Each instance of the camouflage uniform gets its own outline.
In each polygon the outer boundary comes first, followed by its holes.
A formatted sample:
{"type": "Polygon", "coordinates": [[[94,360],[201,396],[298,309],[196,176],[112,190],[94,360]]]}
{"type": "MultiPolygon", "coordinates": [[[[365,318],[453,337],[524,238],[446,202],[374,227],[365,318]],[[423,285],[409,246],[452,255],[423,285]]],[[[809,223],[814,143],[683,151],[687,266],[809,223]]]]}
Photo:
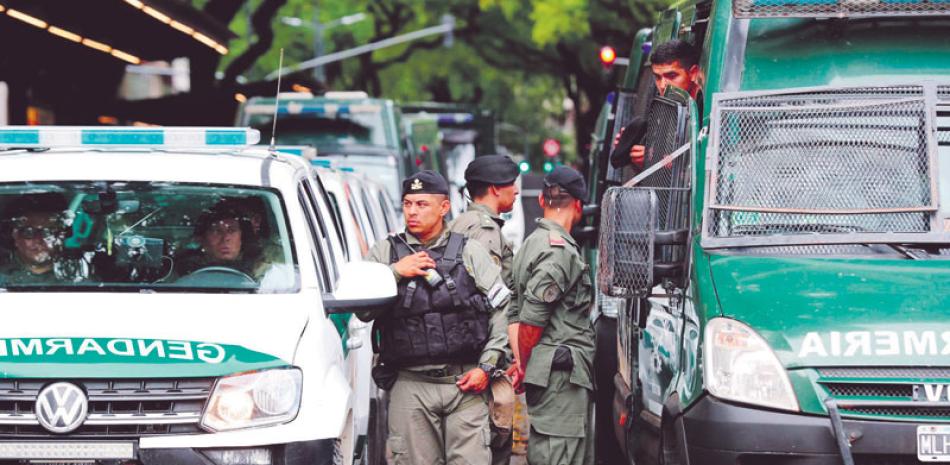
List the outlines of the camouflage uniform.
{"type": "Polygon", "coordinates": [[[524,379],[531,430],[528,442],[528,463],[533,464],[581,465],[593,463],[593,439],[591,423],[593,380],[592,372],[595,338],[589,317],[592,298],[592,287],[589,275],[579,247],[570,234],[554,221],[540,219],[536,230],[525,240],[513,262],[514,292],[508,314],[510,322],[520,322],[544,328],[540,340],[531,353],[524,379]]]}
{"type": "MultiPolygon", "coordinates": [[[[485,393],[475,394],[463,392],[455,385],[457,377],[478,366],[474,364],[428,364],[408,367],[399,371],[397,380],[390,391],[388,448],[394,465],[466,464],[487,464],[491,462],[489,415],[485,393]]],[[[479,290],[488,295],[504,285],[500,270],[483,246],[475,241],[467,241],[462,251],[462,258],[467,271],[473,278],[479,290]]],[[[490,335],[478,363],[495,365],[504,355],[508,343],[504,308],[507,304],[507,297],[495,308],[490,325],[490,335]]],[[[387,240],[379,240],[371,250],[366,260],[391,265],[391,243],[387,240]]],[[[450,230],[443,224],[443,233],[429,244],[423,244],[408,231],[405,236],[409,245],[419,250],[442,245],[447,242],[450,230]]],[[[367,315],[357,315],[362,319],[367,319],[367,315]]],[[[393,270],[398,280],[403,279],[393,270]]]]}
{"type": "MultiPolygon", "coordinates": [[[[459,233],[482,244],[487,249],[495,263],[501,266],[503,279],[509,289],[513,288],[512,267],[513,254],[512,245],[503,235],[501,229],[504,224],[504,220],[487,206],[473,202],[466,211],[453,220],[449,227],[451,231],[459,233]]],[[[492,424],[492,465],[504,465],[509,463],[512,451],[512,432],[510,426],[513,418],[505,418],[500,421],[508,426],[507,431],[492,424]]],[[[498,389],[510,389],[510,383],[506,386],[494,386],[498,389]]],[[[505,415],[497,407],[493,415],[505,415]]],[[[505,393],[511,395],[514,393],[505,393]]]]}

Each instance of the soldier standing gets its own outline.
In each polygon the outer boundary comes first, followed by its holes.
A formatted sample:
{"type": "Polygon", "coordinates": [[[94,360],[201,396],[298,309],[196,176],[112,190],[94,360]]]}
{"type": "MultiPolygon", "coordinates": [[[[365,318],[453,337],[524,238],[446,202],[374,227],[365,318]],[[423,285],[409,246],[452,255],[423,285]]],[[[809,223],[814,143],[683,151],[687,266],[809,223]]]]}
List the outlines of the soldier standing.
{"type": "Polygon", "coordinates": [[[503,309],[507,304],[510,292],[503,282],[500,269],[481,245],[447,229],[444,218],[449,211],[448,182],[436,172],[425,170],[403,180],[403,210],[407,231],[378,242],[370,252],[368,260],[390,265],[398,281],[398,299],[395,305],[378,315],[357,315],[365,320],[375,317],[374,329],[379,337],[379,364],[374,370],[374,378],[379,386],[390,391],[388,448],[396,465],[462,464],[487,464],[491,461],[488,405],[482,393],[504,355],[507,341],[503,309]]]}
{"type": "MultiPolygon", "coordinates": [[[[512,270],[513,251],[511,243],[501,234],[504,221],[499,214],[511,212],[519,192],[515,183],[520,171],[518,167],[510,157],[501,155],[488,155],[475,158],[467,167],[465,173],[466,187],[472,200],[466,211],[450,224],[449,229],[480,243],[487,249],[495,263],[501,266],[504,282],[509,289],[513,287],[512,270]]],[[[514,406],[514,392],[508,379],[496,376],[492,381],[491,388],[492,464],[497,465],[508,464],[512,453],[512,426],[514,406]]]]}
{"type": "Polygon", "coordinates": [[[528,443],[528,462],[533,465],[556,464],[593,464],[593,438],[590,424],[593,385],[592,365],[595,348],[595,336],[590,321],[592,290],[590,277],[579,247],[568,231],[582,219],[582,202],[586,200],[587,190],[582,176],[575,170],[560,166],[545,177],[543,191],[539,198],[545,217],[538,221],[538,227],[524,242],[513,262],[514,296],[508,312],[510,323],[517,323],[518,333],[517,347],[521,357],[514,385],[524,383],[531,428],[528,443]]]}

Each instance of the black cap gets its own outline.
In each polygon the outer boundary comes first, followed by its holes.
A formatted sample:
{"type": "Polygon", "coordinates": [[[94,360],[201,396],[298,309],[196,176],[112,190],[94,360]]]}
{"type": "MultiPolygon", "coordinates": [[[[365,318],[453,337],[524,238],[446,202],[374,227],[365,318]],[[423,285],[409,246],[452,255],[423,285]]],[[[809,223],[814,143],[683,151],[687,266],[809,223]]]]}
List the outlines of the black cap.
{"type": "Polygon", "coordinates": [[[561,165],[554,168],[552,172],[545,176],[544,181],[545,185],[550,187],[556,185],[563,189],[573,197],[587,203],[588,195],[586,183],[582,175],[577,171],[569,167],[561,165]]]}
{"type": "Polygon", "coordinates": [[[442,175],[432,170],[423,170],[406,178],[402,183],[402,195],[413,194],[438,194],[449,195],[449,190],[448,183],[442,175]]]}
{"type": "Polygon", "coordinates": [[[646,119],[638,116],[633,119],[628,125],[624,127],[618,142],[610,156],[610,162],[613,167],[618,169],[630,163],[630,158],[629,153],[634,145],[642,145],[647,129],[646,119]]]}
{"type": "Polygon", "coordinates": [[[517,165],[510,157],[503,155],[486,155],[477,157],[467,166],[464,175],[466,182],[479,182],[494,185],[507,185],[513,183],[518,176],[520,171],[517,165]]]}

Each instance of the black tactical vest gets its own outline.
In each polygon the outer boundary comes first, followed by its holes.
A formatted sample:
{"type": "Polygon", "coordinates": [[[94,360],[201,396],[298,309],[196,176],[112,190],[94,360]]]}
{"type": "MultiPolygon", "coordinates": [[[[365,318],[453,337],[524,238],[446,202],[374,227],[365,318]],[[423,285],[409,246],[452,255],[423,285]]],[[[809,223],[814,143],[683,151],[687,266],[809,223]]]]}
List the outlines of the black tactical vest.
{"type": "Polygon", "coordinates": [[[401,367],[443,363],[476,363],[488,339],[489,331],[490,307],[486,298],[477,288],[474,280],[465,269],[462,257],[462,250],[466,240],[461,234],[450,233],[448,240],[443,246],[425,249],[420,246],[414,251],[401,239],[390,236],[391,263],[419,251],[426,251],[437,264],[436,270],[442,276],[442,282],[432,287],[424,277],[401,279],[398,285],[398,299],[392,310],[376,320],[380,333],[380,355],[382,363],[394,367],[401,367]]]}

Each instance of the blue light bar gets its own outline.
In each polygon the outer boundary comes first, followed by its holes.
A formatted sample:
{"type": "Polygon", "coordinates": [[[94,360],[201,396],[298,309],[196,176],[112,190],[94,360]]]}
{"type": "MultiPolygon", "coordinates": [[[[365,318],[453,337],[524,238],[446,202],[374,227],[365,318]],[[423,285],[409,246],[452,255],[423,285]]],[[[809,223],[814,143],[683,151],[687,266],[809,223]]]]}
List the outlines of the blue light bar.
{"type": "Polygon", "coordinates": [[[456,124],[463,124],[470,123],[475,120],[473,114],[463,113],[450,113],[448,114],[440,114],[437,119],[438,124],[443,124],[447,125],[456,124]]]}
{"type": "Polygon", "coordinates": [[[246,128],[206,127],[89,127],[65,126],[0,126],[0,147],[15,148],[99,147],[178,148],[237,148],[257,144],[261,138],[258,130],[246,128]]]}
{"type": "MultiPolygon", "coordinates": [[[[319,99],[301,101],[293,100],[288,101],[280,100],[277,111],[278,115],[311,115],[321,117],[335,117],[339,115],[348,115],[358,113],[378,113],[383,110],[381,105],[373,103],[341,103],[319,99]]],[[[274,110],[273,103],[266,104],[262,103],[245,106],[244,112],[248,114],[271,114],[274,110]]]]}

